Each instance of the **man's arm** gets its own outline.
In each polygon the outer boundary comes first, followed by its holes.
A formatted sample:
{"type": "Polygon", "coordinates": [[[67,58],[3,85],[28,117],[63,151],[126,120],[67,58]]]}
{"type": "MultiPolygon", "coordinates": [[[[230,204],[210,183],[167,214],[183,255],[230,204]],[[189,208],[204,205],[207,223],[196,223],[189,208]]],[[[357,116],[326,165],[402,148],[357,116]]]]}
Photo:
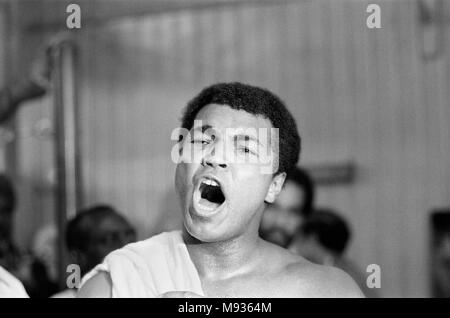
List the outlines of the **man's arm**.
{"type": "Polygon", "coordinates": [[[112,282],[110,274],[106,272],[99,272],[87,281],[78,292],[77,297],[80,298],[112,298],[112,282]]]}

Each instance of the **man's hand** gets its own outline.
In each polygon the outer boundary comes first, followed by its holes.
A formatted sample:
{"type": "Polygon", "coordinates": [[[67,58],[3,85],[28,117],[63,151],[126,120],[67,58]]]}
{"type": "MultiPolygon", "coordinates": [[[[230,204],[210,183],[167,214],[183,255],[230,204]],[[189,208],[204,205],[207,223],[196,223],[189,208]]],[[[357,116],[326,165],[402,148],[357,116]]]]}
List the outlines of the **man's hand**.
{"type": "Polygon", "coordinates": [[[29,297],[22,283],[16,278],[2,267],[0,265],[0,298],[29,298],[29,297]]]}

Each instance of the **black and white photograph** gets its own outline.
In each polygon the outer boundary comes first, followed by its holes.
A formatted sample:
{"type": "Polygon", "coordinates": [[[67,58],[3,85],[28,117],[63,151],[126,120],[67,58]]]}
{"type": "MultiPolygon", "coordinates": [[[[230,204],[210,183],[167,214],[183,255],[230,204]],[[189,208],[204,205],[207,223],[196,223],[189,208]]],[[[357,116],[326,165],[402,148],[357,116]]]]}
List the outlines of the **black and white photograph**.
{"type": "Polygon", "coordinates": [[[450,298],[450,0],[0,0],[0,298],[158,298],[176,298],[172,312],[205,315],[242,312],[275,313],[280,299],[321,298],[450,298]]]}

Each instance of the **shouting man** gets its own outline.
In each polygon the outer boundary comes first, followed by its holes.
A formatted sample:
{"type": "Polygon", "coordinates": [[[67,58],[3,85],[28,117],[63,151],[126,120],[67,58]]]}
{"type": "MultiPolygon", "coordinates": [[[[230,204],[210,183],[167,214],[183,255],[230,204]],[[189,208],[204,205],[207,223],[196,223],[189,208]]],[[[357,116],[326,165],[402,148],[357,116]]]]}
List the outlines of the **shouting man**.
{"type": "Polygon", "coordinates": [[[177,161],[175,185],[178,194],[185,226],[182,231],[163,233],[143,241],[131,244],[108,255],[105,260],[83,279],[79,297],[313,297],[358,297],[362,295],[358,287],[348,275],[338,269],[314,264],[305,259],[260,238],[258,232],[263,212],[267,205],[273,203],[282,189],[286,176],[297,165],[300,149],[300,140],[294,119],[280,99],[267,90],[239,83],[222,83],[207,88],[187,104],[183,117],[178,146],[171,156],[177,161]]]}

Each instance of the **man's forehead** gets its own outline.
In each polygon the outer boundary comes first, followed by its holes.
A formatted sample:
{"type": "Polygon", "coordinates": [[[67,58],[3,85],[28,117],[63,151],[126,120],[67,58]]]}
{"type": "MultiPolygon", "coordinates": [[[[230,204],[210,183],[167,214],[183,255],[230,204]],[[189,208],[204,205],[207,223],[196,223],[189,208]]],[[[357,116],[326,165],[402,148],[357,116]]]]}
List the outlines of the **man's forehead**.
{"type": "Polygon", "coordinates": [[[222,135],[226,135],[229,137],[233,137],[241,139],[257,139],[263,134],[269,133],[265,127],[261,128],[249,127],[215,127],[211,125],[207,124],[200,120],[196,120],[196,123],[193,128],[195,132],[201,132],[210,135],[215,135],[219,134],[222,135]]]}

